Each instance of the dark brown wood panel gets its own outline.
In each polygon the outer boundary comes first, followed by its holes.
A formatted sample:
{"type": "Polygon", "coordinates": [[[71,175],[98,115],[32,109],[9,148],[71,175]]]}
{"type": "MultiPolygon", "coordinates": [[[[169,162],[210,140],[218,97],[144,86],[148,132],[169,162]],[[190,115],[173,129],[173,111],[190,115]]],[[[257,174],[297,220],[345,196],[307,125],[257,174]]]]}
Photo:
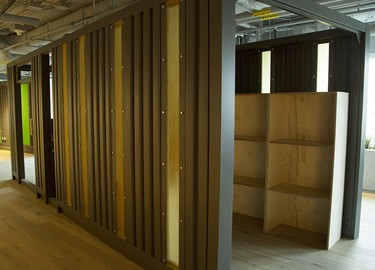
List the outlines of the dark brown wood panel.
{"type": "Polygon", "coordinates": [[[135,195],[136,207],[135,205],[136,213],[136,243],[137,247],[143,250],[144,248],[144,176],[143,149],[143,127],[142,123],[144,111],[143,104],[143,61],[142,50],[143,46],[142,31],[143,24],[142,17],[143,14],[136,14],[134,17],[134,129],[135,171],[135,195]]]}
{"type": "Polygon", "coordinates": [[[124,88],[123,103],[125,106],[125,116],[123,125],[124,143],[124,154],[125,182],[124,186],[125,192],[125,234],[129,243],[135,245],[136,241],[135,222],[135,188],[134,143],[134,63],[134,17],[125,18],[122,30],[122,40],[124,41],[123,48],[124,48],[122,56],[123,56],[124,69],[123,74],[123,90],[124,88]]]}
{"type": "Polygon", "coordinates": [[[261,67],[262,59],[262,55],[261,51],[257,49],[246,51],[241,51],[237,52],[236,59],[236,93],[261,93],[261,77],[262,65],[261,67]]]}
{"type": "Polygon", "coordinates": [[[158,261],[162,261],[161,255],[162,251],[162,237],[161,232],[162,224],[161,220],[162,216],[161,209],[161,162],[161,129],[160,116],[161,108],[160,99],[161,87],[160,83],[161,79],[160,61],[161,57],[161,34],[160,30],[161,24],[161,16],[160,7],[159,6],[152,8],[152,38],[153,42],[152,53],[152,103],[153,113],[152,118],[153,125],[152,129],[153,135],[153,206],[154,228],[154,256],[158,261]]]}
{"type": "Polygon", "coordinates": [[[143,141],[144,149],[143,147],[144,165],[144,208],[145,240],[145,252],[152,256],[154,252],[153,226],[154,228],[153,211],[153,155],[152,144],[153,138],[152,126],[153,128],[152,116],[153,110],[152,105],[152,46],[153,42],[151,32],[152,34],[152,14],[150,8],[143,13],[143,82],[143,128],[144,134],[143,141]]]}

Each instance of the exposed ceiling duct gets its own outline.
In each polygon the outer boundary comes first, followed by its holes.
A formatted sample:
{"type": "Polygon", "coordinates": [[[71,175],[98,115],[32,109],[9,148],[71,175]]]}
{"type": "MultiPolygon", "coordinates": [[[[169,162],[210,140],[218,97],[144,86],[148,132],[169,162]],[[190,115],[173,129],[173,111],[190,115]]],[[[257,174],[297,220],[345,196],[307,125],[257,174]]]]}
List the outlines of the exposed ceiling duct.
{"type": "MultiPolygon", "coordinates": [[[[308,31],[311,26],[317,30],[315,31],[323,30],[327,28],[313,20],[280,8],[267,5],[262,3],[262,8],[266,8],[270,14],[276,14],[274,19],[265,20],[260,16],[254,16],[253,12],[260,11],[257,9],[251,9],[249,3],[253,3],[257,1],[245,0],[240,0],[236,3],[241,7],[247,7],[248,11],[239,13],[237,11],[236,18],[237,29],[236,34],[243,35],[250,35],[254,34],[259,36],[259,31],[263,32],[267,32],[271,30],[275,30],[279,31],[285,28],[292,29],[294,25],[306,25],[304,32],[308,31]]],[[[368,0],[357,1],[339,0],[324,1],[320,0],[314,2],[343,14],[347,15],[365,22],[372,20],[375,20],[375,2],[368,0]]]]}

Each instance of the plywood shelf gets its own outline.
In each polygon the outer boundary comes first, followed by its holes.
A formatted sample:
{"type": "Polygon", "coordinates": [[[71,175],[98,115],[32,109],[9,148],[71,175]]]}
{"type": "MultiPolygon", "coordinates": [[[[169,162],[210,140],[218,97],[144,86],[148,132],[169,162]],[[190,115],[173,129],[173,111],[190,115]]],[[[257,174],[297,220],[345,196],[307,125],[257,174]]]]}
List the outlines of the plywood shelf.
{"type": "Polygon", "coordinates": [[[251,141],[256,142],[266,142],[266,137],[259,136],[255,136],[239,135],[235,135],[235,140],[251,141]]]}
{"type": "Polygon", "coordinates": [[[341,235],[346,152],[347,122],[348,110],[348,93],[332,92],[330,93],[292,93],[261,95],[257,94],[236,95],[235,129],[234,144],[234,186],[233,211],[246,217],[263,219],[263,230],[289,240],[293,239],[320,248],[330,248],[340,239],[341,235]]]}
{"type": "Polygon", "coordinates": [[[254,178],[249,177],[241,176],[234,175],[234,184],[242,185],[250,187],[260,188],[264,188],[265,186],[265,181],[264,179],[254,178]]]}
{"type": "Polygon", "coordinates": [[[281,140],[274,140],[270,141],[270,143],[275,144],[283,144],[290,145],[303,146],[322,147],[333,147],[333,143],[332,142],[320,141],[299,140],[283,139],[279,139],[281,140]]]}
{"type": "Polygon", "coordinates": [[[280,224],[268,232],[269,235],[275,236],[284,240],[308,246],[319,249],[327,249],[327,235],[306,230],[287,225],[283,224],[280,224]]]}
{"type": "Polygon", "coordinates": [[[283,183],[285,184],[280,184],[273,187],[269,188],[269,190],[281,193],[289,194],[298,196],[314,198],[324,200],[330,200],[330,195],[328,191],[325,191],[313,188],[299,186],[283,183]]]}

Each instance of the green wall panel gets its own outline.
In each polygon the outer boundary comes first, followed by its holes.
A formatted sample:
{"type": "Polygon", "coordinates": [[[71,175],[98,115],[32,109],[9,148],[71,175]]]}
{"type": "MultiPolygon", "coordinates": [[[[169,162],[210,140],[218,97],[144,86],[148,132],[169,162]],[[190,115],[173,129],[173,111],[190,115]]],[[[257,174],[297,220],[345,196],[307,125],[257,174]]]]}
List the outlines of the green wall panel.
{"type": "Polygon", "coordinates": [[[23,137],[23,141],[24,145],[31,145],[30,142],[30,138],[29,111],[29,85],[27,84],[21,84],[21,98],[22,118],[22,123],[23,137]]]}

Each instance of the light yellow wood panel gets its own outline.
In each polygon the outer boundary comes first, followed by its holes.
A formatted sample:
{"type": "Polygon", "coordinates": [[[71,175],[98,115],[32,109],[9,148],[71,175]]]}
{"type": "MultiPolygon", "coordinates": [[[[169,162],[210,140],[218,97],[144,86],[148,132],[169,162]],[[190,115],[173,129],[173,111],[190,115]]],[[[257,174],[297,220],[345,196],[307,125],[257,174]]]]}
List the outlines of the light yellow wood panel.
{"type": "Polygon", "coordinates": [[[302,140],[332,142],[334,138],[335,112],[335,93],[285,93],[283,94],[271,94],[270,96],[269,137],[270,141],[284,139],[302,140]]]}
{"type": "Polygon", "coordinates": [[[333,183],[332,190],[332,196],[330,218],[330,230],[328,240],[328,248],[331,248],[341,237],[343,201],[344,199],[345,173],[346,155],[348,116],[348,93],[337,93],[336,119],[335,146],[333,170],[333,175],[332,179],[333,183]]]}
{"type": "Polygon", "coordinates": [[[178,268],[179,262],[179,175],[179,120],[180,116],[179,109],[179,27],[179,5],[172,3],[168,6],[166,15],[167,23],[167,97],[168,101],[167,116],[167,124],[168,128],[167,133],[167,144],[168,149],[167,160],[167,247],[167,263],[173,268],[178,268]]]}
{"type": "Polygon", "coordinates": [[[235,135],[240,135],[260,137],[266,138],[267,116],[267,95],[259,94],[237,94],[235,98],[235,135]]]}
{"type": "Polygon", "coordinates": [[[68,101],[68,93],[67,62],[67,44],[62,45],[62,77],[63,99],[63,106],[64,128],[64,133],[65,167],[65,172],[66,190],[66,194],[67,204],[71,207],[71,194],[70,190],[71,186],[70,163],[69,134],[69,124],[68,101]]]}
{"type": "Polygon", "coordinates": [[[81,145],[82,145],[81,149],[82,153],[81,157],[82,171],[82,184],[83,206],[83,214],[87,217],[89,217],[88,202],[88,183],[87,160],[87,148],[85,147],[87,144],[87,125],[86,100],[85,77],[85,37],[83,36],[79,38],[79,68],[80,66],[79,75],[80,99],[80,118],[81,122],[80,124],[81,132],[80,137],[81,135],[81,145]]]}
{"type": "Polygon", "coordinates": [[[261,142],[256,142],[237,140],[234,143],[234,174],[240,176],[245,176],[254,178],[258,178],[265,179],[266,144],[261,142]]]}
{"type": "Polygon", "coordinates": [[[118,22],[114,24],[114,54],[115,98],[115,119],[116,127],[115,126],[116,147],[115,155],[116,169],[116,223],[117,230],[116,232],[119,237],[125,238],[124,215],[124,183],[123,160],[123,140],[124,142],[123,133],[123,105],[122,100],[123,96],[122,81],[122,22],[118,22]]]}
{"type": "Polygon", "coordinates": [[[270,187],[284,183],[305,187],[309,187],[325,191],[329,194],[331,187],[333,149],[330,147],[298,146],[282,144],[269,144],[268,167],[268,176],[267,187],[270,187]]]}
{"type": "Polygon", "coordinates": [[[233,211],[245,215],[255,217],[263,219],[264,213],[264,189],[260,188],[256,188],[240,185],[234,184],[233,195],[233,211]]]}

